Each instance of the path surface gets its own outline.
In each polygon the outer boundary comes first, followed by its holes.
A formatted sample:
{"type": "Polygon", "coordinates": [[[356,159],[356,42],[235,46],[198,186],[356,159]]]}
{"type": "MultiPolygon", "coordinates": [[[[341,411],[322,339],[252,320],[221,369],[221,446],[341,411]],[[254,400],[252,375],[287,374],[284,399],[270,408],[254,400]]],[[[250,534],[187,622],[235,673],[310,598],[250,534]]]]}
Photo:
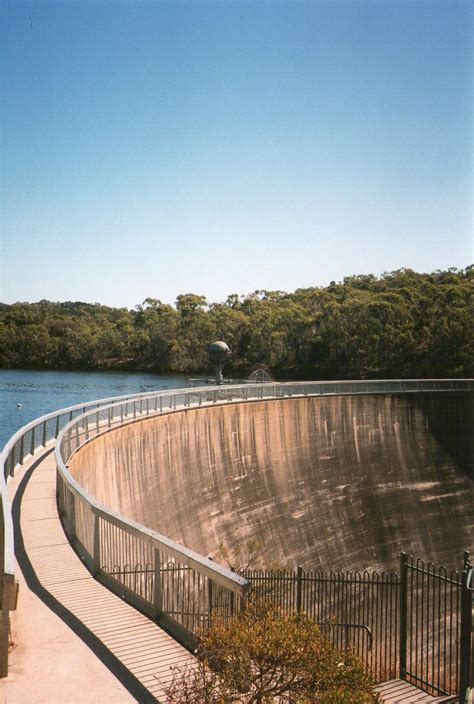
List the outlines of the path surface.
{"type": "Polygon", "coordinates": [[[0,683],[0,704],[96,704],[119,704],[137,701],[144,704],[157,701],[164,702],[163,685],[172,677],[170,667],[194,662],[190,654],[150,620],[95,581],[68,543],[57,514],[55,495],[55,467],[53,454],[49,450],[27,462],[9,482],[9,492],[13,502],[18,570],[20,586],[18,610],[12,614],[12,637],[14,645],[10,655],[9,676],[0,683]]]}
{"type": "Polygon", "coordinates": [[[425,693],[407,682],[400,680],[392,680],[377,686],[377,690],[381,695],[383,704],[439,704],[458,701],[456,697],[444,697],[446,696],[435,697],[425,693]]]}

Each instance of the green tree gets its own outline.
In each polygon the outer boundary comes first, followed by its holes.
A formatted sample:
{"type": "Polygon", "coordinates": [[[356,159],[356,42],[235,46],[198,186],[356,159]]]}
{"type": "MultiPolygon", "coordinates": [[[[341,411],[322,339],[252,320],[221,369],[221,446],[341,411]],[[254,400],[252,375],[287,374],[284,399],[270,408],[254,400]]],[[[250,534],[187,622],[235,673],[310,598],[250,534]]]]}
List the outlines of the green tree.
{"type": "Polygon", "coordinates": [[[257,365],[267,365],[277,379],[409,377],[467,377],[473,374],[474,327],[472,323],[474,267],[463,270],[451,269],[424,275],[405,268],[379,276],[365,275],[346,277],[341,283],[331,282],[329,286],[300,289],[293,292],[258,290],[246,296],[231,294],[224,303],[207,303],[205,296],[192,293],[180,294],[174,307],[150,296],[133,311],[76,301],[0,304],[0,365],[6,367],[85,369],[125,368],[175,372],[205,372],[208,368],[207,345],[214,340],[223,338],[229,345],[233,354],[225,368],[228,375],[244,377],[257,365]]]}
{"type": "Polygon", "coordinates": [[[179,316],[179,322],[176,343],[172,350],[174,362],[174,370],[185,372],[200,371],[208,368],[207,345],[215,339],[216,332],[207,309],[208,305],[205,296],[192,293],[177,296],[176,306],[179,316]]]}

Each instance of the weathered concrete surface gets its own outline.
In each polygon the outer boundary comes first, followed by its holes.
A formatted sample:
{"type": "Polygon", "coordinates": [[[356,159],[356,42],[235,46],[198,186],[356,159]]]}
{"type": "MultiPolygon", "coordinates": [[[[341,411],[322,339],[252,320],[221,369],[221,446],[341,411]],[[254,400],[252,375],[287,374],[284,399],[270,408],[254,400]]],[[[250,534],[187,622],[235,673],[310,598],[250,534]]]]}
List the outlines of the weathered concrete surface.
{"type": "Polygon", "coordinates": [[[474,500],[472,426],[473,396],[467,393],[331,396],[226,405],[180,412],[135,423],[98,438],[78,452],[70,464],[75,479],[104,504],[204,554],[216,555],[222,542],[232,554],[250,537],[263,545],[262,562],[343,569],[396,567],[400,548],[448,566],[459,566],[463,551],[472,545],[474,500]]]}

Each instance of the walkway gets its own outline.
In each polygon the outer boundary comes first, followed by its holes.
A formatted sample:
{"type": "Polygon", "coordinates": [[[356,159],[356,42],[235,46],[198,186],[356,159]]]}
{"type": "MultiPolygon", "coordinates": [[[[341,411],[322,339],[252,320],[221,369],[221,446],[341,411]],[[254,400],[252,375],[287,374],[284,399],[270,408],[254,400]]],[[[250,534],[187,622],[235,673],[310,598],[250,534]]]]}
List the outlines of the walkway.
{"type": "Polygon", "coordinates": [[[383,704],[442,704],[450,702],[457,702],[458,698],[454,696],[447,697],[443,696],[436,697],[429,695],[405,681],[399,680],[392,680],[376,687],[376,690],[380,693],[383,704]]]}
{"type": "Polygon", "coordinates": [[[51,704],[56,701],[65,704],[119,704],[137,701],[144,704],[160,701],[164,703],[163,687],[172,677],[171,666],[193,664],[194,658],[173,639],[147,618],[95,581],[68,543],[57,514],[55,495],[56,486],[54,456],[49,449],[28,462],[9,483],[9,493],[13,497],[13,512],[16,535],[16,552],[20,585],[18,611],[12,614],[12,638],[14,645],[10,655],[9,676],[0,683],[0,704],[51,704]]]}

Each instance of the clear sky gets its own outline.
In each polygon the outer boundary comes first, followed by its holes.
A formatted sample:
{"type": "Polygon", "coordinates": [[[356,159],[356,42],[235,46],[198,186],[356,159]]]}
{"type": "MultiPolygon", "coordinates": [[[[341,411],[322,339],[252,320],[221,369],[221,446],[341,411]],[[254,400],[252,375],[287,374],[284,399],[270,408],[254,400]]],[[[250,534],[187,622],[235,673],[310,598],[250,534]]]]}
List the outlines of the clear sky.
{"type": "Polygon", "coordinates": [[[359,272],[379,274],[406,266],[422,272],[470,265],[472,259],[472,3],[438,0],[226,1],[186,2],[2,0],[0,11],[1,119],[1,234],[0,297],[1,301],[77,300],[132,307],[149,296],[172,303],[180,292],[204,293],[210,301],[222,301],[231,293],[248,293],[261,288],[287,290],[325,284],[359,272]]]}

